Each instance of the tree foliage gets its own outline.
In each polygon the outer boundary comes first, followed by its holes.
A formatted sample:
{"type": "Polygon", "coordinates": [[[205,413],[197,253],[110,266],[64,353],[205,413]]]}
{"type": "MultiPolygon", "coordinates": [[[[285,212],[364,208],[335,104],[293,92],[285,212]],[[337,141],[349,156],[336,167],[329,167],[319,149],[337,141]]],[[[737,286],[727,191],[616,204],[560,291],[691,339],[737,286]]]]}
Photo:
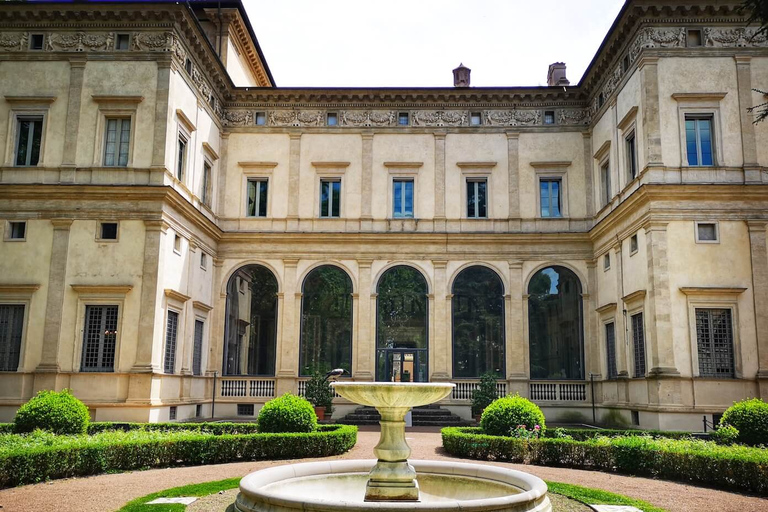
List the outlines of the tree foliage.
{"type": "MultiPolygon", "coordinates": [[[[768,0],[744,0],[741,6],[741,11],[749,14],[748,24],[756,23],[760,26],[755,35],[768,35],[768,0]]],[[[768,100],[763,103],[747,108],[747,111],[755,116],[754,124],[762,122],[768,117],[768,100]]],[[[768,91],[759,89],[752,89],[756,92],[768,97],[768,91]]]]}

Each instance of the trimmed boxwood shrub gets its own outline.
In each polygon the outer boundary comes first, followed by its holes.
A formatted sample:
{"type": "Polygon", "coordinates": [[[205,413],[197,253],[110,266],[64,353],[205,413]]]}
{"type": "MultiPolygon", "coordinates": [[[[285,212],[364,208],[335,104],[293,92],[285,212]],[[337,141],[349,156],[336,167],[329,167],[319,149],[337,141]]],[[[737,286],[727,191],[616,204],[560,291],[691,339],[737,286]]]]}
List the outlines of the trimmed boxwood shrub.
{"type": "Polygon", "coordinates": [[[324,457],[342,454],[354,446],[357,438],[357,427],[345,425],[326,425],[310,433],[280,433],[233,435],[216,435],[191,431],[164,432],[107,432],[93,437],[81,436],[62,436],[57,439],[46,434],[45,442],[25,444],[25,438],[34,436],[9,436],[17,439],[5,444],[0,438],[0,488],[33,483],[50,479],[92,475],[101,473],[159,467],[216,464],[243,461],[324,457]]]}
{"type": "Polygon", "coordinates": [[[727,447],[704,441],[661,438],[656,439],[646,436],[600,437],[585,441],[566,439],[544,438],[536,440],[524,440],[506,436],[492,436],[483,434],[480,428],[447,427],[442,430],[443,448],[453,456],[478,459],[603,471],[689,482],[707,486],[753,492],[762,495],[768,495],[768,450],[739,446],[727,447]]]}
{"type": "Polygon", "coordinates": [[[768,403],[757,398],[737,402],[723,413],[720,423],[721,426],[729,425],[738,429],[738,442],[751,445],[768,445],[768,403]]]}
{"type": "Polygon", "coordinates": [[[520,425],[525,425],[529,431],[537,425],[541,427],[542,434],[545,430],[545,416],[539,407],[529,400],[517,395],[500,398],[494,401],[486,408],[482,415],[480,424],[483,431],[490,435],[508,435],[520,425]]]}
{"type": "Polygon", "coordinates": [[[708,439],[710,435],[706,434],[683,431],[642,430],[638,429],[625,430],[619,429],[589,429],[567,428],[561,428],[557,429],[548,429],[544,437],[554,437],[557,430],[577,441],[584,441],[600,437],[618,437],[641,436],[649,436],[655,438],[686,439],[698,438],[699,439],[708,439]]]}
{"type": "Polygon", "coordinates": [[[311,432],[317,429],[317,417],[311,404],[305,399],[290,393],[286,393],[267,402],[259,412],[257,419],[258,432],[266,433],[297,432],[311,432]]]}
{"type": "Polygon", "coordinates": [[[79,400],[71,394],[67,388],[59,392],[45,390],[41,391],[34,397],[19,408],[14,419],[14,430],[18,433],[31,432],[36,429],[46,430],[55,434],[82,434],[86,432],[90,418],[87,407],[79,400]]]}

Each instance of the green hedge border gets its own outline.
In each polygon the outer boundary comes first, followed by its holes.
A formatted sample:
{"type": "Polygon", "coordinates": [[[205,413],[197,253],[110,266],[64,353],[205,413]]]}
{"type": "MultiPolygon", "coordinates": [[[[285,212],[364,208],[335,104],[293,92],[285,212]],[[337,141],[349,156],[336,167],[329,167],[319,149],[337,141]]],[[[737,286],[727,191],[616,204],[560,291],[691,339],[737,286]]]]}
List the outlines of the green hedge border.
{"type": "Polygon", "coordinates": [[[322,425],[314,433],[215,434],[201,431],[178,432],[172,440],[155,439],[114,442],[94,442],[83,436],[82,443],[65,447],[43,446],[12,452],[0,453],[0,488],[35,483],[43,480],[92,475],[100,473],[161,467],[215,464],[244,461],[325,457],[344,453],[355,445],[357,438],[357,427],[347,425],[322,425]]]}
{"type": "Polygon", "coordinates": [[[752,492],[761,495],[768,495],[768,454],[758,449],[745,448],[737,453],[725,455],[725,448],[709,453],[668,449],[650,449],[639,444],[618,445],[614,443],[601,443],[552,438],[527,441],[515,438],[482,434],[480,428],[466,427],[448,427],[441,430],[443,446],[449,454],[459,457],[602,471],[688,482],[718,488],[752,492]]]}
{"type": "MultiPolygon", "coordinates": [[[[88,426],[87,433],[91,435],[109,431],[187,431],[208,433],[216,435],[229,434],[245,434],[258,433],[257,424],[253,422],[179,422],[157,423],[119,422],[91,422],[88,426]]],[[[0,434],[14,433],[14,423],[0,423],[0,434]]]]}

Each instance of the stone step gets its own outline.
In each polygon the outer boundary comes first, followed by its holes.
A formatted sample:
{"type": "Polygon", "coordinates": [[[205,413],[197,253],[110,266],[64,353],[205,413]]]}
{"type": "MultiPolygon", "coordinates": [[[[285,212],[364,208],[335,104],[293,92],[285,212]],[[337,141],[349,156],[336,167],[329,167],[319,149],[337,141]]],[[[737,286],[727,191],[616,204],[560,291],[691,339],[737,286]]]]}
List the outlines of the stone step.
{"type": "MultiPolygon", "coordinates": [[[[431,405],[414,408],[412,411],[412,424],[415,426],[469,426],[474,424],[473,422],[464,420],[450,411],[432,403],[431,405]]],[[[374,407],[366,406],[362,406],[338,421],[339,423],[359,425],[378,425],[380,418],[378,412],[374,407]]]]}

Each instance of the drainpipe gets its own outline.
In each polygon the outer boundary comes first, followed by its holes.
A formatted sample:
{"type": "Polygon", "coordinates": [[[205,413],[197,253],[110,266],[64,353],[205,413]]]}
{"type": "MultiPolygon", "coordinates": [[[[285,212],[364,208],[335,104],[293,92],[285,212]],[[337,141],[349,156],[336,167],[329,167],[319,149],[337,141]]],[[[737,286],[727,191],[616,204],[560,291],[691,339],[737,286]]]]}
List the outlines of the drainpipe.
{"type": "Polygon", "coordinates": [[[212,400],[211,417],[212,421],[215,417],[215,400],[216,390],[217,376],[218,372],[214,370],[213,387],[212,400]]]}

